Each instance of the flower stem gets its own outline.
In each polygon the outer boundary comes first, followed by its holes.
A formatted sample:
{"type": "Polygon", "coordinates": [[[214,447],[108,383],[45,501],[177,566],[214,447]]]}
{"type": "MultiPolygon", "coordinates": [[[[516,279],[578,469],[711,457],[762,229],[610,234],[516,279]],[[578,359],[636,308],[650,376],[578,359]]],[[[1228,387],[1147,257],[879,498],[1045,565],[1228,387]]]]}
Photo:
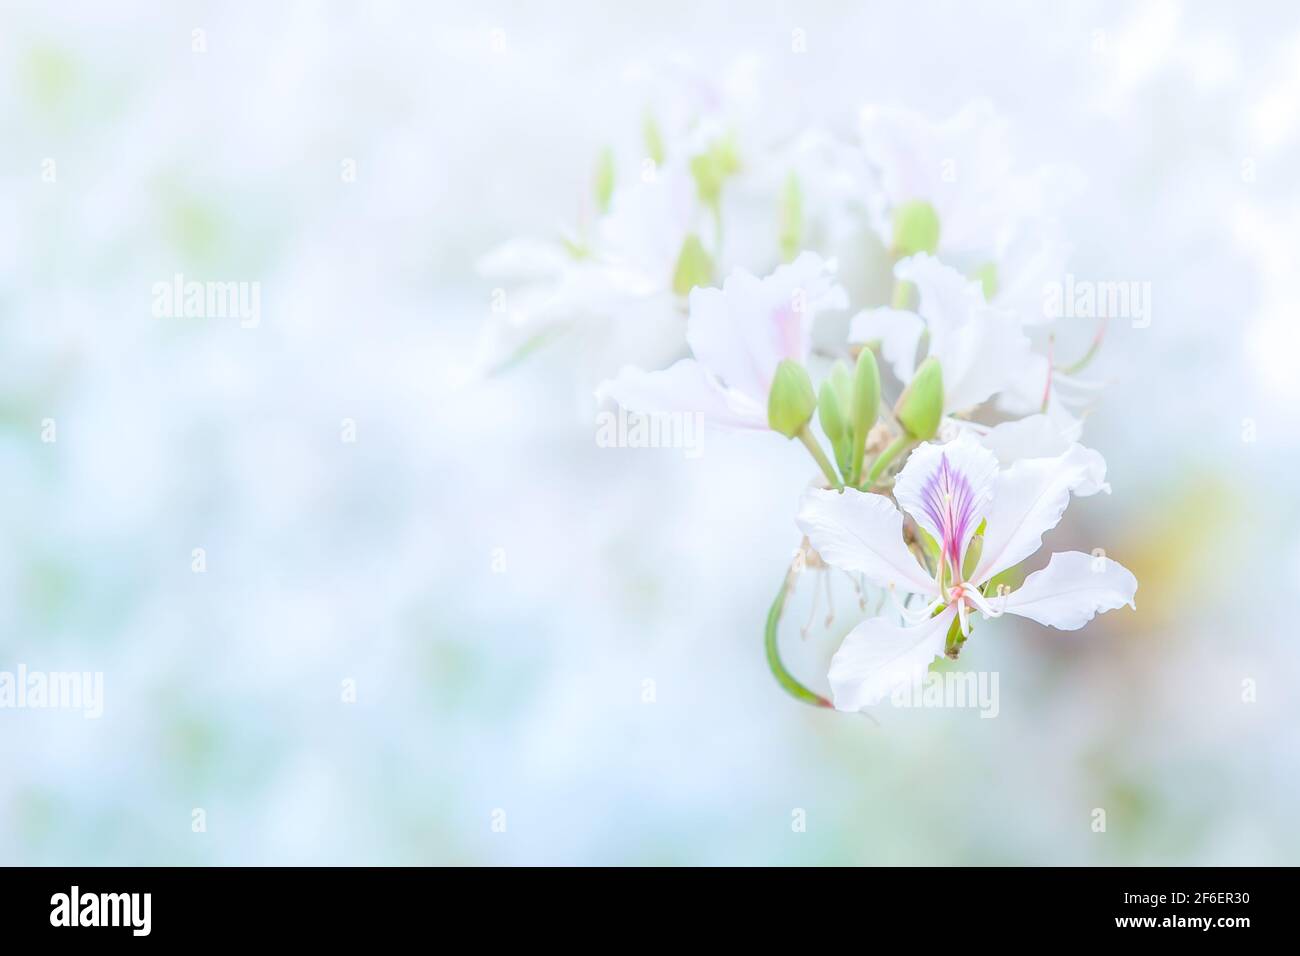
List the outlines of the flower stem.
{"type": "Polygon", "coordinates": [[[810,690],[797,680],[785,667],[781,659],[778,644],[778,630],[787,597],[792,589],[796,573],[792,567],[786,574],[779,591],[768,613],[765,630],[765,649],[767,661],[772,674],[781,687],[797,700],[816,707],[830,708],[834,706],[825,698],[810,690]]]}
{"type": "Polygon", "coordinates": [[[820,445],[806,425],[798,432],[798,437],[810,453],[821,469],[833,488],[842,490],[843,486],[832,464],[827,457],[820,445]]]}
{"type": "Polygon", "coordinates": [[[905,430],[888,446],[879,454],[873,463],[867,475],[865,486],[868,488],[875,484],[885,469],[904,447],[911,443],[912,438],[905,430]]]}

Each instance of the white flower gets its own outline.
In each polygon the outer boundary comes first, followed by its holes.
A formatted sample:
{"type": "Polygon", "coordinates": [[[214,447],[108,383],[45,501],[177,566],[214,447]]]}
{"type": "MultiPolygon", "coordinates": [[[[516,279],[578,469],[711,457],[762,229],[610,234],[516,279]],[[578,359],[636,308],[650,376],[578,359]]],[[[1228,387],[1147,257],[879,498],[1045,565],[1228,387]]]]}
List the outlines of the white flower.
{"type": "Polygon", "coordinates": [[[915,371],[918,349],[923,333],[928,333],[927,354],[937,359],[943,375],[945,414],[969,410],[998,393],[1016,386],[1023,376],[1023,369],[1032,357],[1031,346],[1015,315],[987,304],[979,283],[925,253],[898,261],[894,271],[897,279],[912,283],[919,294],[918,312],[880,307],[857,314],[851,323],[849,341],[859,343],[879,340],[882,354],[902,383],[909,383],[915,371]]]}
{"type": "Polygon", "coordinates": [[[903,543],[903,513],[884,496],[854,491],[808,491],[801,505],[797,522],[825,562],[865,578],[890,592],[922,595],[925,604],[913,610],[898,602],[902,626],[880,616],[866,620],[851,631],[831,662],[829,677],[836,708],[852,712],[880,701],[901,685],[923,679],[932,661],[943,654],[954,619],[963,638],[969,634],[971,612],[978,611],[987,619],[1010,612],[1065,631],[1080,628],[1099,612],[1134,604],[1137,581],[1127,569],[1111,559],[1078,552],[1053,553],[1047,567],[1029,575],[1016,591],[997,595],[984,593],[991,578],[1026,559],[1041,547],[1043,534],[1057,525],[1073,491],[1095,478],[1095,463],[1086,450],[1074,444],[1058,457],[1024,459],[1002,470],[992,452],[966,433],[947,445],[923,444],[912,453],[894,486],[900,506],[938,543],[938,566],[932,575],[903,543]],[[986,522],[978,555],[968,553],[978,528],[986,522]]]}
{"type": "Polygon", "coordinates": [[[696,198],[694,182],[683,166],[661,169],[651,181],[635,180],[614,190],[608,211],[582,233],[549,240],[514,238],[486,254],[477,265],[483,277],[502,283],[506,298],[487,333],[484,362],[489,368],[506,361],[535,342],[582,323],[599,323],[616,342],[630,346],[622,350],[656,358],[682,346],[681,299],[671,288],[678,257],[688,236],[698,234],[711,241],[713,225],[696,198]]]}
{"type": "Polygon", "coordinates": [[[687,339],[693,355],[662,371],[647,372],[632,367],[624,368],[615,380],[603,383],[597,391],[598,401],[608,396],[633,413],[698,412],[714,424],[738,428],[766,429],[768,396],[777,364],[788,358],[804,363],[808,356],[813,318],[821,310],[847,307],[847,296],[833,280],[834,265],[809,252],[761,279],[738,269],[727,278],[722,289],[695,288],[690,295],[687,339]]]}
{"type": "Polygon", "coordinates": [[[900,109],[869,107],[862,112],[861,127],[864,152],[878,174],[880,190],[872,209],[873,225],[887,247],[892,241],[894,210],[908,202],[927,201],[937,213],[940,229],[939,257],[969,273],[993,266],[993,304],[1016,313],[1024,323],[1043,322],[1043,283],[1061,277],[1069,251],[1056,222],[1057,209],[1081,186],[1078,172],[1060,167],[1047,167],[1025,174],[1014,168],[1006,123],[986,101],[976,101],[942,122],[933,122],[919,114],[900,109]]]}

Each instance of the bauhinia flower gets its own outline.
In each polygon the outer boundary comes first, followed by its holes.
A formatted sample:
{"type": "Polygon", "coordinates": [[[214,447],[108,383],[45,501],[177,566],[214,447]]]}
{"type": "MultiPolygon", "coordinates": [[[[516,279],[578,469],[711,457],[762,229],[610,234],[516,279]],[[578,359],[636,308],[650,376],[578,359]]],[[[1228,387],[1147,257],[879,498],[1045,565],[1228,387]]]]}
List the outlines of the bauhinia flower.
{"type": "Polygon", "coordinates": [[[819,311],[847,307],[847,296],[833,280],[834,264],[808,252],[763,279],[737,269],[726,280],[722,288],[696,288],[690,295],[686,337],[694,357],[682,359],[665,370],[649,372],[626,366],[614,380],[604,382],[597,391],[597,399],[612,398],[629,411],[641,413],[685,412],[701,414],[708,423],[741,430],[769,428],[769,397],[778,366],[786,359],[804,365],[809,353],[813,319],[819,311]]]}
{"type": "Polygon", "coordinates": [[[899,261],[894,268],[896,279],[913,285],[920,297],[916,311],[887,307],[860,312],[852,321],[849,338],[854,343],[879,342],[882,355],[902,383],[910,383],[917,371],[917,358],[924,333],[927,339],[926,356],[935,360],[942,371],[943,411],[948,414],[970,410],[1018,382],[1033,353],[1016,315],[993,307],[986,302],[979,282],[969,279],[932,256],[922,253],[899,261]]]}
{"type": "Polygon", "coordinates": [[[1125,567],[1106,557],[1078,552],[1053,553],[1046,567],[1029,575],[1015,591],[990,585],[994,578],[1039,551],[1043,535],[1058,524],[1074,490],[1097,481],[1095,453],[1074,444],[1058,457],[1024,459],[1003,470],[993,453],[967,433],[946,444],[923,443],[910,456],[895,482],[894,493],[902,512],[887,497],[855,490],[807,492],[797,522],[824,562],[863,577],[893,595],[901,625],[885,617],[870,618],[851,630],[832,660],[829,675],[835,708],[852,712],[877,703],[900,686],[923,679],[932,661],[948,652],[953,656],[970,633],[975,612],[990,620],[1010,612],[1065,631],[1081,628],[1099,612],[1135,605],[1136,579],[1125,567]],[[904,538],[905,511],[935,546],[928,552],[921,537],[910,549],[904,538]],[[910,594],[923,599],[913,605],[910,594]]]}
{"type": "Polygon", "coordinates": [[[861,112],[863,152],[879,177],[879,189],[872,202],[873,223],[882,240],[900,256],[923,250],[935,253],[969,275],[980,277],[990,303],[1017,313],[1023,323],[1042,322],[1042,284],[1062,274],[1069,251],[1056,222],[1057,207],[1078,189],[1080,176],[1070,168],[1048,167],[1026,174],[1013,164],[1007,125],[988,102],[976,100],[940,123],[904,109],[870,107],[861,112]]]}

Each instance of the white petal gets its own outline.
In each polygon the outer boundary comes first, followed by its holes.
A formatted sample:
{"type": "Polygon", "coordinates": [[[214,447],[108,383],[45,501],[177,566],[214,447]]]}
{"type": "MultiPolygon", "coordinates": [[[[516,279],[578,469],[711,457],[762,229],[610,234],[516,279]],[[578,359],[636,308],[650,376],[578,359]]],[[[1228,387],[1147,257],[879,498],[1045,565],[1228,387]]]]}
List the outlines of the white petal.
{"type": "Polygon", "coordinates": [[[630,366],[623,369],[616,379],[603,382],[596,391],[597,402],[610,398],[629,411],[646,414],[663,413],[698,413],[711,423],[726,427],[764,429],[768,427],[766,409],[751,402],[747,397],[724,387],[710,376],[699,363],[691,359],[682,359],[664,371],[646,372],[630,366]]]}
{"type": "Polygon", "coordinates": [[[978,280],[973,280],[931,255],[920,253],[901,260],[895,265],[894,274],[897,279],[914,283],[919,295],[918,311],[929,329],[932,336],[949,334],[968,322],[972,310],[984,305],[982,286],[978,280]]]}
{"type": "Polygon", "coordinates": [[[895,587],[904,592],[937,596],[936,585],[904,544],[902,529],[903,514],[884,496],[850,489],[841,492],[816,488],[807,492],[801,502],[796,522],[825,562],[846,571],[862,573],[873,583],[883,588],[895,587]]]}
{"type": "Polygon", "coordinates": [[[1024,418],[1003,423],[992,428],[982,437],[982,443],[994,453],[1000,465],[1006,467],[1021,459],[1030,458],[1056,457],[1065,452],[1077,435],[1066,435],[1044,414],[1035,414],[1024,418]]]}
{"type": "Polygon", "coordinates": [[[805,253],[761,280],[741,270],[734,271],[726,280],[722,289],[695,288],[689,297],[688,342],[695,357],[729,387],[743,393],[765,406],[775,368],[783,358],[791,358],[804,363],[809,351],[813,318],[819,310],[847,306],[845,292],[832,281],[834,265],[811,253],[805,253]]]}
{"type": "Polygon", "coordinates": [[[971,434],[963,431],[947,444],[924,443],[912,452],[896,480],[894,492],[898,504],[922,526],[957,564],[984,516],[993,497],[998,469],[996,457],[971,434]]]}
{"type": "Polygon", "coordinates": [[[1017,386],[1024,377],[1024,364],[1031,358],[1031,344],[1012,313],[991,307],[985,302],[981,285],[929,255],[921,254],[900,261],[895,268],[895,275],[916,285],[919,296],[918,310],[930,333],[929,354],[938,360],[943,372],[945,412],[959,411],[975,407],[997,393],[1017,386]]]}
{"type": "Polygon", "coordinates": [[[885,307],[868,310],[858,313],[851,321],[849,339],[851,343],[866,343],[879,340],[884,359],[889,362],[897,378],[904,383],[909,382],[914,374],[919,341],[925,325],[917,313],[885,307]]]}
{"type": "Polygon", "coordinates": [[[1041,548],[1043,535],[1058,524],[1069,502],[1071,492],[1081,488],[1089,492],[1108,489],[1098,478],[1104,476],[1104,463],[1097,452],[1076,444],[1056,458],[1024,459],[1000,472],[995,486],[993,502],[988,511],[981,561],[972,578],[973,584],[982,584],[995,574],[1020,562],[1041,548]]]}
{"type": "Polygon", "coordinates": [[[1127,605],[1135,609],[1136,578],[1128,569],[1108,558],[1072,551],[1053,554],[1047,567],[1028,576],[1022,586],[1007,597],[1004,610],[1062,630],[1080,629],[1098,613],[1127,605]]]}
{"type": "Polygon", "coordinates": [[[923,680],[930,664],[944,653],[947,634],[956,612],[951,604],[937,616],[914,626],[899,626],[882,617],[870,618],[855,627],[846,637],[832,659],[828,675],[835,708],[846,711],[856,711],[876,703],[892,694],[896,688],[923,680]]]}
{"type": "Polygon", "coordinates": [[[525,238],[509,240],[493,249],[479,259],[476,265],[478,273],[486,278],[502,278],[517,281],[535,281],[551,278],[574,264],[574,258],[566,252],[559,243],[525,238]]]}
{"type": "MultiPolygon", "coordinates": [[[[997,456],[1000,467],[1007,467],[1022,459],[1059,457],[1074,445],[1079,429],[1069,425],[1063,426],[1046,415],[1038,414],[996,426],[985,433],[980,441],[997,456]]],[[[1111,487],[1105,482],[1106,466],[1104,458],[1094,450],[1083,448],[1082,453],[1089,465],[1086,477],[1072,490],[1075,495],[1081,497],[1092,495],[1102,491],[1109,493],[1111,487]]]]}
{"type": "MultiPolygon", "coordinates": [[[[1024,177],[1013,176],[1006,124],[986,101],[975,101],[939,123],[907,110],[871,107],[862,112],[862,136],[865,153],[880,173],[882,190],[891,205],[918,199],[929,201],[939,214],[942,246],[945,250],[988,255],[997,235],[1006,228],[1006,213],[1024,187],[1024,177]]],[[[890,237],[887,227],[882,235],[887,243],[890,237]]]]}

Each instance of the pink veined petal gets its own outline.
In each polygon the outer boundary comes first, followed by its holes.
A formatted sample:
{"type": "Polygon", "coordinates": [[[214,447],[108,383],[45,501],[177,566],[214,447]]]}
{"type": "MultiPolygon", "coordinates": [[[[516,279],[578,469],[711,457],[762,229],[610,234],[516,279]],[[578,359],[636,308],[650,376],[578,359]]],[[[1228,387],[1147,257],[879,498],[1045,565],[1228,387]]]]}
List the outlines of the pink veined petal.
{"type": "Polygon", "coordinates": [[[869,618],[851,630],[832,659],[828,675],[835,708],[846,711],[856,711],[876,703],[892,694],[895,689],[924,679],[930,664],[944,653],[947,632],[957,611],[950,605],[937,615],[915,626],[900,626],[882,617],[869,618]]]}
{"type": "Polygon", "coordinates": [[[616,379],[603,382],[595,392],[598,401],[610,398],[629,411],[645,414],[664,413],[699,413],[712,424],[739,429],[764,429],[768,427],[766,406],[760,407],[746,396],[724,387],[709,375],[706,369],[693,359],[682,359],[663,371],[647,372],[629,366],[623,369],[616,379]]]}
{"type": "Polygon", "coordinates": [[[817,489],[804,494],[796,522],[825,562],[846,571],[860,573],[877,586],[937,597],[936,585],[904,544],[902,529],[903,514],[884,496],[848,489],[842,492],[817,489]]]}
{"type": "Polygon", "coordinates": [[[1015,565],[1041,548],[1043,535],[1058,524],[1069,502],[1071,493],[1079,489],[1098,490],[1098,463],[1100,456],[1094,451],[1075,444],[1055,458],[1024,459],[999,473],[994,490],[994,499],[988,511],[981,561],[971,579],[973,584],[980,585],[999,572],[1015,565]]]}
{"type": "Polygon", "coordinates": [[[722,289],[695,288],[690,295],[687,339],[694,356],[726,385],[765,405],[776,365],[784,358],[807,361],[814,315],[821,309],[846,307],[848,301],[842,289],[833,283],[833,264],[807,252],[788,265],[783,265],[762,280],[738,269],[727,278],[722,289]]]}
{"type": "Polygon", "coordinates": [[[1028,576],[1022,586],[1007,597],[1003,610],[1061,630],[1076,630],[1088,623],[1097,613],[1128,606],[1136,609],[1135,598],[1138,583],[1135,577],[1127,568],[1108,558],[1073,551],[1052,554],[1047,567],[1028,576]]]}
{"type": "Polygon", "coordinates": [[[968,432],[961,432],[953,441],[943,444],[925,443],[912,452],[897,479],[894,490],[896,500],[939,544],[951,567],[960,572],[963,556],[993,497],[998,468],[995,456],[968,432]]]}

